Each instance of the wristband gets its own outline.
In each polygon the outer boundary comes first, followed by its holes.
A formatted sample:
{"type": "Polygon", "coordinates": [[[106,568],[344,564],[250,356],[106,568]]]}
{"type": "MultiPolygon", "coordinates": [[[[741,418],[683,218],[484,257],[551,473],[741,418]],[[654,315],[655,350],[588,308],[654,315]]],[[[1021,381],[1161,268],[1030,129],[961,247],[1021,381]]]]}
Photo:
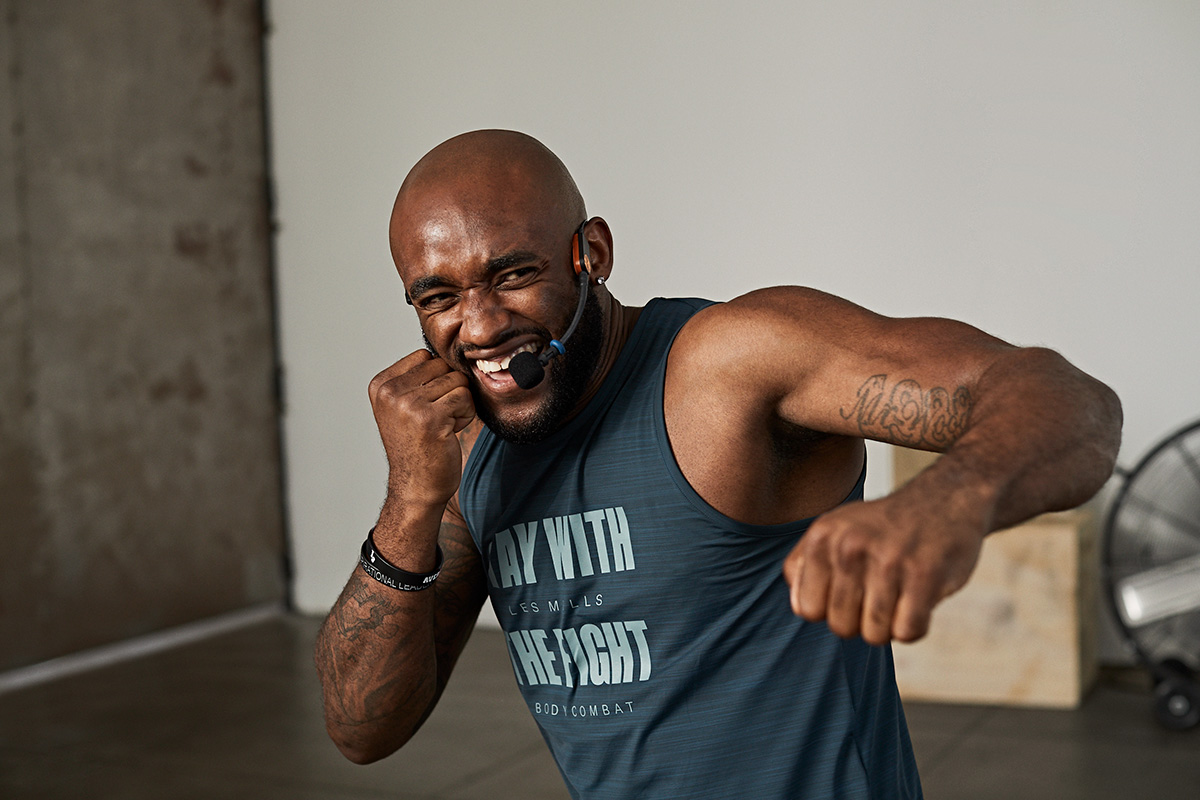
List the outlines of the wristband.
{"type": "Polygon", "coordinates": [[[443,554],[439,544],[436,548],[436,564],[434,570],[428,573],[414,573],[403,570],[387,561],[377,550],[373,538],[374,528],[372,528],[362,545],[360,563],[366,573],[375,580],[394,589],[411,592],[424,590],[433,585],[440,573],[443,563],[443,554]]]}

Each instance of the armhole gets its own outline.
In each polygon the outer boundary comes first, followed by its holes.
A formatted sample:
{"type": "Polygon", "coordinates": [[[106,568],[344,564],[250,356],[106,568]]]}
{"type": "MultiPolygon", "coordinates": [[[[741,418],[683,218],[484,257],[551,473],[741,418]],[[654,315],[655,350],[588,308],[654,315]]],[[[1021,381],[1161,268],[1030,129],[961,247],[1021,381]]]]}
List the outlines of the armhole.
{"type": "Polygon", "coordinates": [[[461,432],[458,438],[463,449],[463,469],[458,490],[451,499],[450,503],[454,505],[459,518],[472,537],[476,538],[467,509],[472,506],[472,494],[483,453],[491,447],[493,437],[489,429],[477,418],[470,425],[478,425],[478,431],[470,442],[466,442],[461,432]]]}
{"type": "MultiPolygon", "coordinates": [[[[741,522],[725,515],[710,505],[691,485],[682,472],[674,455],[665,423],[665,384],[668,361],[676,339],[688,322],[693,318],[694,314],[682,323],[672,337],[657,368],[658,372],[654,382],[653,417],[655,436],[664,468],[678,490],[692,507],[716,526],[735,534],[764,537],[802,534],[817,516],[773,525],[758,525],[741,522]]],[[[842,503],[850,502],[862,499],[865,485],[866,466],[865,462],[857,482],[842,503]]],[[[715,303],[694,306],[697,312],[715,303]]]]}

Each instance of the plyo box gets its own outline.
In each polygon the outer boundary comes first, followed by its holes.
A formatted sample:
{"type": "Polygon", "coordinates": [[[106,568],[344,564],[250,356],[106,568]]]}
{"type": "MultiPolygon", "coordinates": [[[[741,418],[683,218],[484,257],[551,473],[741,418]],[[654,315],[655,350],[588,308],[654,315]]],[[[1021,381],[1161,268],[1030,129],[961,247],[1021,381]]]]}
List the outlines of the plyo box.
{"type": "MultiPolygon", "coordinates": [[[[902,697],[907,700],[1068,708],[1077,707],[1095,681],[1098,672],[1097,639],[1099,570],[1096,514],[1086,509],[1042,515],[1018,526],[987,536],[977,566],[966,586],[936,606],[928,635],[917,643],[893,645],[897,679],[902,697]]],[[[893,447],[894,486],[900,486],[935,459],[937,455],[893,447]]]]}

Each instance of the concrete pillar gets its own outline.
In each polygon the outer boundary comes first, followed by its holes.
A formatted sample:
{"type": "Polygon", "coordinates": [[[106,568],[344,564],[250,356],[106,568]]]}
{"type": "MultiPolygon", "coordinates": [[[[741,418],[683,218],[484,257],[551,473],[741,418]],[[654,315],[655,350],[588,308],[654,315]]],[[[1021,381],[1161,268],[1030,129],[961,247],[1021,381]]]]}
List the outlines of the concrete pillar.
{"type": "Polygon", "coordinates": [[[262,93],[260,7],[251,0],[215,0],[161,3],[156,0],[0,0],[0,352],[0,661],[0,670],[285,596],[285,554],[279,459],[262,93]]]}

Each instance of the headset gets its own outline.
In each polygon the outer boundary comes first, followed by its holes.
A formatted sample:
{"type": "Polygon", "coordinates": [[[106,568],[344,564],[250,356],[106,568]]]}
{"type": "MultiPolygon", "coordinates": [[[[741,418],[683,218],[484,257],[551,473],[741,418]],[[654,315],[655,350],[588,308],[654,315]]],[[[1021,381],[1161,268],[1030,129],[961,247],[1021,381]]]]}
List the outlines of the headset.
{"type": "Polygon", "coordinates": [[[556,356],[565,355],[565,343],[573,334],[583,314],[587,298],[588,284],[591,274],[590,250],[584,232],[589,220],[585,220],[576,230],[572,240],[572,256],[574,269],[578,278],[579,296],[573,319],[561,339],[551,339],[547,348],[540,354],[536,355],[530,352],[519,353],[510,360],[508,371],[520,389],[529,390],[538,385],[544,378],[546,365],[556,356]]]}
{"type": "Polygon", "coordinates": [[[572,242],[572,255],[575,274],[578,275],[582,272],[586,272],[590,275],[591,270],[590,253],[589,245],[584,233],[588,220],[585,220],[575,231],[572,242]]]}

